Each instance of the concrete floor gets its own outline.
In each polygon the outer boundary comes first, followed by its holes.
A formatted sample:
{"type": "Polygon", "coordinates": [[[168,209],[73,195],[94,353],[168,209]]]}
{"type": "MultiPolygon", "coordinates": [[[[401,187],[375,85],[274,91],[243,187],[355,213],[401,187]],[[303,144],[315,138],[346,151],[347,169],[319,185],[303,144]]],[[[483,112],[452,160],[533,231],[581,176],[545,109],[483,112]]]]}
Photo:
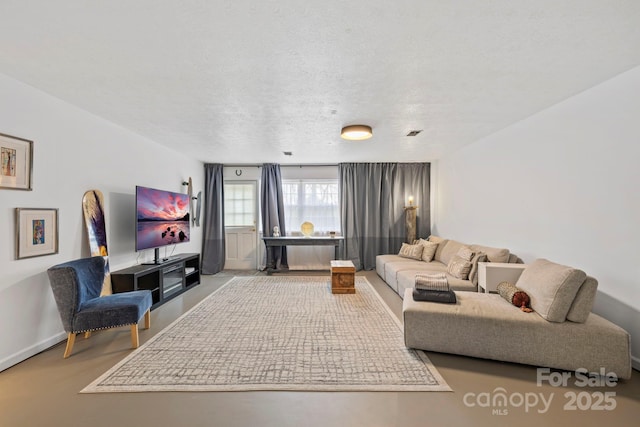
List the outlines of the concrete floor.
{"type": "MultiPolygon", "coordinates": [[[[435,353],[427,354],[454,392],[175,392],[79,394],[80,390],[130,353],[129,327],[97,332],[88,341],[78,336],[72,357],[63,360],[64,342],[0,373],[0,427],[77,426],[107,427],[218,426],[320,426],[324,427],[379,426],[600,426],[604,425],[635,426],[640,418],[640,375],[635,370],[631,380],[621,381],[615,386],[578,387],[573,375],[565,386],[553,387],[547,383],[537,386],[537,371],[534,367],[435,353]],[[483,405],[484,399],[500,393],[500,387],[510,401],[505,408],[483,405]],[[526,398],[532,403],[529,409],[519,403],[526,398]],[[597,410],[597,406],[614,408],[610,410],[597,410]],[[546,409],[541,399],[551,401],[546,409]],[[572,395],[579,399],[572,405],[572,395]]],[[[141,344],[231,278],[230,274],[203,277],[202,283],[152,312],[152,328],[140,331],[141,344]]],[[[373,272],[361,272],[374,286],[397,316],[401,316],[402,300],[373,272]]]]}

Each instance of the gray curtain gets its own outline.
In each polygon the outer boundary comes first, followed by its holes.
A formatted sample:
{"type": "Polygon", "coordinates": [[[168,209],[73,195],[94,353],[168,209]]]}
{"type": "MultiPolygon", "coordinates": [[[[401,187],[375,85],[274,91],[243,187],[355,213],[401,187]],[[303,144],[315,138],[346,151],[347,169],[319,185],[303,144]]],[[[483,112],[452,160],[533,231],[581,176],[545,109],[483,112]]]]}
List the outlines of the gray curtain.
{"type": "MultiPolygon", "coordinates": [[[[261,181],[261,203],[262,227],[264,236],[272,237],[273,231],[273,227],[278,226],[280,230],[280,236],[286,236],[283,194],[282,187],[280,165],[276,164],[264,164],[262,168],[261,181]]],[[[267,268],[288,268],[286,251],[286,247],[271,247],[271,259],[275,261],[275,265],[267,265],[267,268]]]]}
{"type": "Polygon", "coordinates": [[[339,167],[339,177],[341,220],[342,232],[345,238],[344,245],[344,257],[354,262],[356,269],[375,270],[375,256],[382,254],[397,253],[406,237],[404,208],[410,195],[414,198],[414,203],[417,207],[417,221],[416,225],[417,237],[427,238],[430,233],[430,163],[341,163],[339,167]]]}
{"type": "Polygon", "coordinates": [[[224,200],[223,164],[205,164],[204,212],[203,235],[202,262],[202,274],[213,274],[217,273],[223,269],[226,257],[225,248],[224,200]]]}

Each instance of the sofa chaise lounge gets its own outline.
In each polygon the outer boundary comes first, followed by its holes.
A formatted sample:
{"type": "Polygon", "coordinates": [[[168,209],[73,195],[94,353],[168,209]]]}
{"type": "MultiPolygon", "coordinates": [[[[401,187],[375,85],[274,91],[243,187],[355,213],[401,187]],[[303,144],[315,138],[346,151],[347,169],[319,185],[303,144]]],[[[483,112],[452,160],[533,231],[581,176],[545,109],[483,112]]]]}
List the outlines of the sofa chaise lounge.
{"type": "Polygon", "coordinates": [[[623,329],[609,321],[591,312],[597,289],[597,281],[579,270],[540,259],[535,261],[524,270],[515,284],[529,295],[534,313],[526,313],[497,294],[470,292],[456,292],[457,302],[453,304],[413,301],[411,288],[404,289],[403,313],[405,345],[411,348],[575,371],[580,370],[628,379],[631,375],[630,335],[623,329]]]}

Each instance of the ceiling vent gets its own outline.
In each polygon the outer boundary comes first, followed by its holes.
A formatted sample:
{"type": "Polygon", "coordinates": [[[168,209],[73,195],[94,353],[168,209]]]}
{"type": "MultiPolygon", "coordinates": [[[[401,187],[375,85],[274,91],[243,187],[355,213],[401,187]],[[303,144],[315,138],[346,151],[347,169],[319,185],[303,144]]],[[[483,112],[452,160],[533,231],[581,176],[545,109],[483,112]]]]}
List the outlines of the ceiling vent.
{"type": "Polygon", "coordinates": [[[413,130],[409,132],[406,136],[412,137],[417,135],[423,131],[421,130],[413,130]]]}
{"type": "Polygon", "coordinates": [[[292,156],[293,153],[289,151],[285,151],[282,153],[286,156],[292,156]]]}

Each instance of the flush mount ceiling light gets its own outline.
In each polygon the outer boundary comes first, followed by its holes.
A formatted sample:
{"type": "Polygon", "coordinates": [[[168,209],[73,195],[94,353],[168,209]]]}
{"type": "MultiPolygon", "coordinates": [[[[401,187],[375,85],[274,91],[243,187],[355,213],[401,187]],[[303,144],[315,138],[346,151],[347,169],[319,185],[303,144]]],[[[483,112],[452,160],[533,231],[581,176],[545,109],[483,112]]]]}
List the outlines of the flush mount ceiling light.
{"type": "Polygon", "coordinates": [[[353,125],[342,128],[341,135],[342,139],[353,140],[364,140],[372,137],[372,127],[365,125],[353,125]]]}

